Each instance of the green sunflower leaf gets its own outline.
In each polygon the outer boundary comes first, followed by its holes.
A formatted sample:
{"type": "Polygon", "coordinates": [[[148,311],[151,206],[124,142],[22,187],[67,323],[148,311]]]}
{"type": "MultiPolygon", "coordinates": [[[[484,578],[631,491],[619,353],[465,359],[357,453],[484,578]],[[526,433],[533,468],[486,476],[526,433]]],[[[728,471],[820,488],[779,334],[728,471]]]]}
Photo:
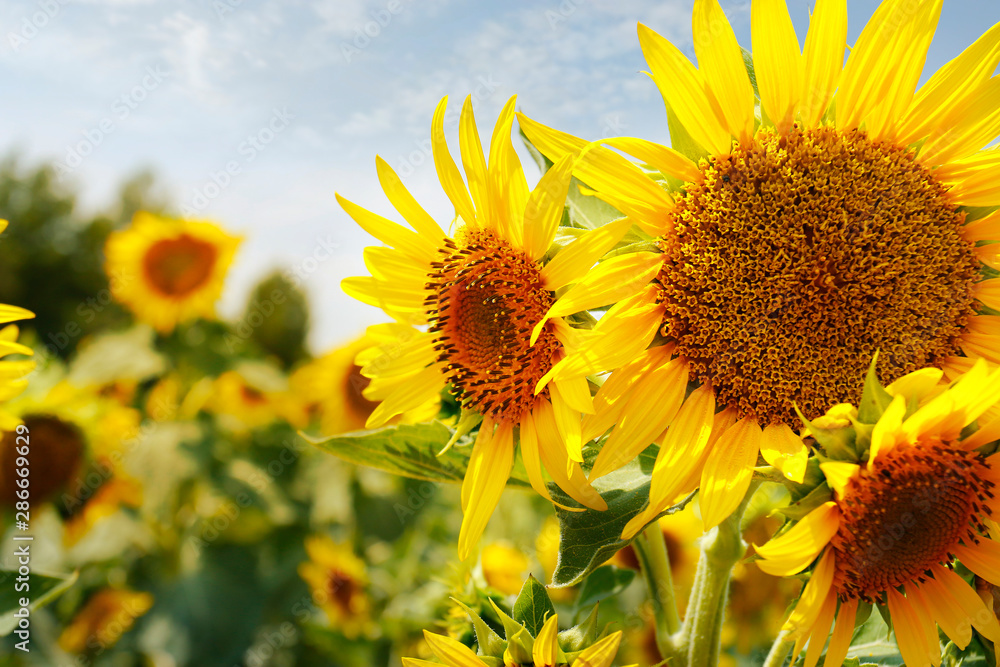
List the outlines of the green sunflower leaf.
{"type": "MultiPolygon", "coordinates": [[[[598,511],[587,509],[581,512],[556,509],[560,527],[560,542],[557,564],[552,583],[556,587],[570,586],[578,583],[601,566],[619,550],[629,544],[631,540],[621,540],[621,534],[626,524],[644,508],[648,502],[651,479],[649,472],[656,457],[655,447],[651,447],[626,466],[593,482],[594,487],[608,504],[608,511],[598,511]]],[[[576,506],[575,502],[554,485],[550,485],[550,491],[557,502],[565,505],[576,506]]],[[[668,509],[659,516],[671,514],[684,508],[694,494],[668,509]]]]}
{"type": "Polygon", "coordinates": [[[23,576],[14,571],[2,570],[0,574],[0,622],[0,637],[9,635],[16,630],[26,612],[30,621],[30,613],[52,601],[76,582],[79,572],[60,576],[50,576],[34,573],[23,576]],[[22,598],[29,601],[25,613],[20,603],[22,598]]]}
{"type": "Polygon", "coordinates": [[[581,588],[577,604],[578,609],[584,609],[621,592],[635,579],[636,571],[620,568],[610,565],[606,565],[598,568],[586,578],[581,588]]]}
{"type": "Polygon", "coordinates": [[[543,585],[533,576],[529,575],[522,588],[513,606],[512,613],[514,620],[523,625],[533,637],[537,637],[545,622],[548,617],[555,614],[555,609],[543,585]]]}
{"type": "MultiPolygon", "coordinates": [[[[426,481],[459,483],[463,481],[472,449],[472,436],[461,438],[457,444],[441,456],[437,455],[451,438],[453,431],[439,421],[410,425],[386,426],[375,430],[354,432],[326,438],[317,438],[301,434],[308,441],[316,447],[351,463],[374,468],[398,475],[426,481]]],[[[508,485],[523,487],[530,486],[522,464],[519,459],[511,473],[508,485]]]]}

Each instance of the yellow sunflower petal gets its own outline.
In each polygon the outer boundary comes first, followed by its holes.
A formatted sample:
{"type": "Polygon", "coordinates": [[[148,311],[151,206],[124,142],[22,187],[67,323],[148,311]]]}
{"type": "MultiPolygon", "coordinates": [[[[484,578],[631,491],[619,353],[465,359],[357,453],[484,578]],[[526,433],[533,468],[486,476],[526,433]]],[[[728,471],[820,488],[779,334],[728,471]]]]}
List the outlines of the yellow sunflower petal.
{"type": "Polygon", "coordinates": [[[830,633],[830,629],[835,617],[837,606],[837,597],[833,595],[827,597],[814,624],[804,662],[802,667],[816,667],[830,633]]]}
{"type": "Polygon", "coordinates": [[[754,93],[739,44],[729,22],[717,0],[696,0],[692,14],[694,41],[694,48],[702,75],[718,102],[729,133],[742,142],[748,141],[753,135],[754,123],[754,93]]]}
{"type": "Polygon", "coordinates": [[[973,292],[974,297],[990,308],[1000,311],[1000,279],[993,278],[976,283],[973,292]]]}
{"type": "Polygon", "coordinates": [[[427,263],[432,262],[436,254],[436,246],[426,238],[417,233],[357,205],[336,193],[336,199],[343,209],[367,232],[384,243],[398,249],[418,262],[427,263]]]}
{"type": "Polygon", "coordinates": [[[575,377],[577,378],[560,379],[553,382],[553,384],[557,389],[560,396],[567,405],[574,410],[586,414],[594,414],[594,408],[593,400],[590,391],[588,382],[585,377],[575,377]]]}
{"type": "Polygon", "coordinates": [[[841,605],[837,615],[836,625],[831,636],[826,658],[824,662],[824,667],[838,667],[842,664],[848,652],[855,627],[856,612],[859,602],[855,597],[841,605]]]}
{"type": "Polygon", "coordinates": [[[552,615],[546,620],[534,641],[532,652],[532,657],[535,667],[554,667],[556,663],[558,651],[557,639],[558,627],[558,619],[557,615],[552,615]]]}
{"type": "Polygon", "coordinates": [[[811,19],[803,52],[804,70],[803,94],[799,102],[799,107],[805,127],[816,127],[828,108],[842,76],[848,24],[846,0],[817,0],[811,19]]]}
{"type": "Polygon", "coordinates": [[[599,258],[605,254],[621,239],[631,226],[629,219],[623,218],[589,231],[584,234],[558,252],[552,260],[542,269],[541,274],[547,289],[554,291],[585,276],[599,258]]]}
{"type": "Polygon", "coordinates": [[[436,656],[451,667],[482,667],[483,663],[478,659],[473,651],[463,644],[452,638],[436,634],[425,630],[424,635],[425,640],[436,656]]]}
{"type": "Polygon", "coordinates": [[[759,452],[762,436],[761,428],[754,419],[746,416],[721,435],[703,471],[700,498],[703,521],[706,531],[716,526],[729,516],[741,502],[748,489],[759,452]]]}
{"type": "Polygon", "coordinates": [[[570,459],[561,434],[557,426],[552,406],[546,401],[542,401],[536,410],[535,420],[542,462],[556,484],[575,500],[585,506],[602,512],[607,509],[607,504],[589,483],[579,465],[570,459]]]}
{"type": "Polygon", "coordinates": [[[831,588],[835,569],[835,558],[833,549],[827,549],[824,553],[804,588],[798,602],[782,628],[789,633],[789,639],[797,639],[808,634],[821,611],[823,605],[832,592],[831,588]]]}
{"type": "Polygon", "coordinates": [[[448,99],[446,95],[436,107],[432,122],[432,152],[438,177],[443,189],[454,207],[457,215],[470,225],[476,225],[475,210],[468,191],[457,166],[448,149],[444,133],[444,118],[448,99]]]}
{"type": "Polygon", "coordinates": [[[631,137],[616,137],[603,139],[601,143],[623,151],[654,168],[665,175],[670,176],[686,181],[696,181],[702,173],[691,159],[679,152],[669,147],[643,139],[631,137]]]}
{"type": "Polygon", "coordinates": [[[14,321],[34,318],[35,314],[32,312],[23,308],[16,306],[4,304],[0,304],[0,324],[2,324],[14,321]]]}
{"type": "Polygon", "coordinates": [[[955,599],[932,578],[928,578],[921,587],[915,583],[907,585],[907,594],[919,599],[921,604],[930,611],[934,619],[945,633],[961,649],[965,649],[972,637],[972,624],[964,621],[964,612],[955,599]]]}
{"type": "Polygon", "coordinates": [[[598,455],[591,472],[590,479],[599,478],[619,468],[632,460],[647,447],[664,431],[679,410],[685,394],[689,371],[687,363],[681,359],[675,359],[654,367],[641,378],[621,415],[615,428],[598,455]]]}
{"type": "MultiPolygon", "coordinates": [[[[911,601],[891,587],[886,591],[888,600],[888,608],[893,621],[893,629],[900,652],[906,664],[915,667],[922,667],[940,663],[940,657],[934,662],[931,656],[934,650],[930,643],[926,625],[911,601]]],[[[937,636],[934,632],[933,644],[937,646],[937,636]]]]}
{"type": "Polygon", "coordinates": [[[764,559],[756,563],[763,572],[777,576],[789,576],[800,572],[812,563],[836,533],[840,524],[840,512],[834,501],[828,501],[809,513],[788,531],[764,544],[755,548],[756,553],[764,559]]]}
{"type": "Polygon", "coordinates": [[[463,484],[462,495],[468,499],[460,532],[458,550],[461,561],[467,559],[478,542],[499,501],[509,476],[513,461],[514,448],[512,426],[501,422],[492,438],[485,442],[478,439],[473,449],[463,484]]]}
{"type": "Polygon", "coordinates": [[[411,226],[416,231],[436,243],[444,238],[444,232],[430,214],[425,211],[411,194],[393,169],[382,158],[377,156],[376,161],[377,175],[383,190],[394,207],[399,213],[411,226]]]}
{"type": "Polygon", "coordinates": [[[552,409],[557,427],[570,459],[577,462],[583,462],[582,448],[581,415],[568,404],[563,395],[561,389],[562,385],[553,383],[550,387],[552,409]]]}
{"type": "Polygon", "coordinates": [[[573,155],[566,155],[557,162],[544,174],[530,194],[524,209],[523,224],[524,249],[531,259],[538,260],[545,254],[551,244],[562,218],[572,170],[575,163],[573,155]]]}
{"type": "Polygon", "coordinates": [[[700,479],[704,455],[712,434],[716,406],[714,392],[710,384],[699,386],[690,394],[671,423],[664,437],[653,469],[650,491],[650,504],[659,508],[673,500],[687,489],[682,486],[695,471],[700,479]]]}
{"type": "Polygon", "coordinates": [[[1000,77],[994,77],[984,83],[973,92],[966,104],[956,109],[952,109],[940,123],[921,149],[920,159],[925,165],[934,166],[966,157],[987,145],[1000,133],[1000,77]]]}
{"type": "Polygon", "coordinates": [[[893,447],[906,410],[906,402],[903,396],[897,395],[892,401],[875,426],[872,433],[872,439],[869,458],[869,469],[873,466],[876,459],[883,451],[887,451],[893,447]]]}
{"type": "Polygon", "coordinates": [[[434,365],[415,374],[412,379],[403,386],[397,389],[378,405],[369,417],[366,423],[366,428],[376,428],[382,426],[389,420],[397,415],[420,406],[439,394],[444,385],[444,380],[439,365],[434,365]]]}
{"type": "Polygon", "coordinates": [[[520,223],[524,216],[526,202],[528,198],[528,189],[522,166],[511,140],[511,134],[515,113],[516,96],[512,96],[505,105],[497,119],[491,140],[488,169],[494,206],[499,219],[508,221],[509,238],[517,245],[523,245],[523,229],[520,223]]]}
{"type": "Polygon", "coordinates": [[[955,554],[962,563],[979,576],[995,585],[1000,585],[1000,544],[990,539],[982,539],[979,544],[973,546],[957,545],[953,548],[955,554]]]}
{"type": "Polygon", "coordinates": [[[860,471],[860,466],[854,463],[839,461],[831,461],[829,462],[821,463],[820,467],[829,485],[835,492],[838,498],[843,498],[848,483],[858,475],[860,471]]]}
{"type": "Polygon", "coordinates": [[[639,41],[654,81],[661,93],[693,140],[711,153],[720,155],[729,153],[731,146],[731,135],[719,103],[708,90],[705,79],[677,47],[641,23],[638,27],[639,41]]]}
{"type": "Polygon", "coordinates": [[[900,125],[897,137],[901,144],[906,145],[915,142],[929,134],[952,109],[961,108],[974,91],[991,77],[1000,59],[1000,23],[998,23],[958,56],[937,71],[917,93],[900,125]]]}
{"type": "Polygon", "coordinates": [[[761,454],[768,463],[778,469],[790,480],[801,483],[804,477],[808,455],[808,450],[802,439],[787,424],[771,424],[763,428],[761,450],[761,454]]]}
{"type": "Polygon", "coordinates": [[[634,252],[608,259],[589,271],[554,303],[546,314],[546,319],[552,317],[560,317],[614,303],[641,292],[657,274],[666,257],[660,253],[634,252]]]}
{"type": "MultiPolygon", "coordinates": [[[[837,95],[837,127],[846,130],[856,128],[866,121],[872,124],[871,130],[876,137],[880,136],[887,119],[895,117],[884,111],[874,118],[873,113],[881,105],[883,109],[891,109],[908,104],[914,91],[907,73],[914,58],[922,61],[926,54],[926,48],[920,49],[926,27],[923,23],[926,6],[935,5],[940,12],[940,0],[924,3],[915,11],[907,0],[885,0],[878,7],[856,42],[845,66],[837,95]],[[915,42],[916,47],[911,54],[910,39],[915,42]]],[[[932,34],[936,21],[929,27],[932,34]]]]}
{"type": "Polygon", "coordinates": [[[944,374],[942,370],[937,368],[923,368],[908,374],[896,380],[886,388],[888,393],[893,396],[900,395],[909,400],[913,399],[922,400],[932,392],[940,383],[944,374]]]}
{"type": "Polygon", "coordinates": [[[473,111],[471,94],[464,101],[460,117],[459,129],[460,135],[460,151],[463,165],[468,181],[468,187],[476,210],[478,223],[487,229],[498,229],[503,237],[509,237],[509,232],[503,221],[495,219],[493,207],[491,206],[490,185],[485,158],[473,111]]]}
{"type": "Polygon", "coordinates": [[[1000,642],[1000,624],[994,614],[990,612],[972,588],[958,575],[953,571],[937,564],[932,569],[935,584],[930,584],[935,588],[953,598],[962,610],[963,614],[962,622],[968,621],[981,634],[992,642],[1000,642]]]}
{"type": "Polygon", "coordinates": [[[757,0],[751,3],[751,33],[754,55],[754,66],[763,110],[781,133],[787,131],[794,119],[794,112],[801,96],[803,58],[785,0],[757,0]]]}
{"type": "Polygon", "coordinates": [[[608,636],[580,652],[571,667],[610,667],[618,651],[622,636],[622,632],[618,631],[608,636]]]}

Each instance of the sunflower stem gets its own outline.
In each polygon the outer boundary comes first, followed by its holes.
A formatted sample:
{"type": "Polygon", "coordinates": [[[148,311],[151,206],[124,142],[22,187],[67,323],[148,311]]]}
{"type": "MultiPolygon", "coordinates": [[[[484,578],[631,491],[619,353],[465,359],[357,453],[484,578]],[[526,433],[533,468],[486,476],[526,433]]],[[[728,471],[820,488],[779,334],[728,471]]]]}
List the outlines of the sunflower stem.
{"type": "Polygon", "coordinates": [[[666,658],[677,654],[677,646],[673,636],[680,629],[681,625],[676,603],[668,552],[662,531],[657,520],[646,527],[642,534],[633,543],[646,583],[654,615],[656,644],[661,655],[666,658]]]}
{"type": "Polygon", "coordinates": [[[782,667],[789,652],[793,646],[793,642],[786,639],[787,635],[786,631],[781,631],[776,638],[764,662],[762,667],[782,667]]]}
{"type": "Polygon", "coordinates": [[[716,667],[721,647],[721,627],[724,619],[732,569],[745,553],[746,545],[742,538],[741,520],[748,503],[760,484],[758,480],[753,480],[745,496],[735,511],[726,519],[702,538],[700,558],[681,634],[682,640],[682,649],[687,651],[687,667],[716,667]]]}

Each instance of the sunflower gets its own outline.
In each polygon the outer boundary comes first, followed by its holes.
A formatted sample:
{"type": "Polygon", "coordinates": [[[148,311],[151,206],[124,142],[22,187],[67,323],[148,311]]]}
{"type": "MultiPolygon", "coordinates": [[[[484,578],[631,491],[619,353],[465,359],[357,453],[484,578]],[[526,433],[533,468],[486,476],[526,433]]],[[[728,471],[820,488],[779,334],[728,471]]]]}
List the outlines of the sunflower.
{"type": "Polygon", "coordinates": [[[107,588],[99,591],[90,597],[86,603],[60,635],[58,643],[63,650],[74,653],[102,652],[112,647],[127,632],[131,629],[137,619],[149,611],[153,604],[153,596],[149,593],[120,588],[107,588]]]}
{"type": "Polygon", "coordinates": [[[1000,543],[993,518],[1000,509],[1000,456],[991,443],[1000,437],[1000,369],[990,370],[982,359],[943,392],[940,387],[941,369],[927,369],[905,376],[889,387],[885,409],[874,425],[862,424],[857,410],[834,409],[829,416],[842,422],[861,452],[851,460],[829,460],[819,465],[834,496],[811,511],[787,531],[757,549],[761,570],[779,576],[795,575],[817,562],[797,604],[784,626],[796,643],[796,655],[808,639],[807,666],[815,665],[835,622],[825,665],[839,665],[847,652],[860,605],[873,604],[887,608],[902,658],[911,667],[941,663],[937,626],[962,650],[970,643],[973,628],[992,642],[1000,642],[1000,625],[977,594],[976,589],[952,568],[955,560],[992,585],[1000,584],[1000,543]]]}
{"type": "MultiPolygon", "coordinates": [[[[505,653],[504,664],[510,667],[555,667],[568,664],[558,641],[558,615],[552,615],[546,621],[534,639],[531,650],[531,662],[526,663],[513,661],[509,653],[505,653]]],[[[467,646],[454,639],[424,630],[425,640],[436,657],[452,667],[483,667],[495,663],[482,660],[467,646]]],[[[580,652],[568,667],[609,667],[616,657],[623,633],[619,631],[607,636],[580,652]]],[[[437,664],[424,660],[404,657],[402,660],[404,667],[437,667],[437,664]]]]}
{"type": "Polygon", "coordinates": [[[812,419],[843,399],[858,400],[868,360],[880,349],[878,374],[887,382],[929,365],[954,376],[979,357],[1000,363],[1000,281],[981,265],[997,265],[1000,213],[983,214],[1000,204],[1000,149],[980,150],[1000,134],[1000,78],[991,77],[1000,58],[1000,24],[915,90],[941,9],[940,0],[887,0],[880,5],[843,64],[847,25],[846,0],[818,0],[802,51],[783,1],[752,0],[751,14],[756,92],[740,46],[717,0],[695,0],[693,13],[695,68],[679,49],[640,23],[638,36],[654,80],[666,103],[673,148],[629,136],[590,143],[519,116],[528,138],[551,159],[580,154],[574,174],[653,237],[664,263],[638,307],[608,315],[633,317],[634,327],[607,326],[607,335],[592,337],[551,374],[556,380],[618,368],[594,399],[598,412],[584,423],[584,437],[595,437],[616,425],[594,467],[591,479],[622,465],[655,440],[662,445],[648,509],[625,529],[631,536],[679,496],[699,486],[706,529],[716,525],[733,511],[747,490],[758,454],[793,480],[802,480],[808,453],[796,428],[795,406],[812,419]],[[624,365],[616,350],[649,325],[659,330],[658,346],[624,365]],[[612,149],[623,151],[649,165],[642,169],[612,149]],[[686,396],[689,380],[698,388],[686,396]]]}
{"type": "Polygon", "coordinates": [[[107,272],[113,296],[132,310],[138,320],[150,324],[162,333],[170,332],[180,323],[200,317],[214,318],[215,303],[221,294],[226,274],[241,240],[228,234],[211,222],[168,218],[141,211],[135,214],[130,228],[110,234],[105,248],[107,272]]]}
{"type": "MultiPolygon", "coordinates": [[[[19,331],[18,327],[8,323],[20,320],[35,318],[34,313],[23,308],[0,303],[0,324],[8,324],[0,330],[0,358],[13,354],[32,356],[34,350],[17,342],[19,331]]],[[[28,381],[26,377],[35,367],[35,362],[28,360],[0,360],[0,404],[17,396],[27,387],[28,381]]],[[[11,431],[19,425],[20,421],[0,407],[0,430],[11,431]]],[[[9,221],[0,219],[0,234],[6,229],[9,221]]]]}
{"type": "Polygon", "coordinates": [[[298,569],[300,575],[310,586],[313,599],[326,614],[332,627],[350,639],[358,638],[370,625],[371,601],[367,593],[368,581],[366,563],[356,556],[348,544],[338,543],[326,536],[314,536],[306,539],[305,545],[310,560],[301,564],[298,569]]]}
{"type": "Polygon", "coordinates": [[[290,390],[286,378],[267,365],[243,364],[239,369],[226,371],[213,381],[205,406],[212,413],[225,417],[226,425],[239,433],[263,427],[280,418],[296,428],[304,427],[307,420],[306,409],[290,390]]]}
{"type": "Polygon", "coordinates": [[[530,193],[509,136],[515,112],[513,97],[504,108],[493,132],[488,163],[481,147],[470,100],[466,101],[460,119],[460,142],[468,189],[443,138],[446,98],[437,106],[432,127],[433,152],[439,179],[457,214],[454,233],[449,235],[419,206],[384,160],[377,159],[378,176],[389,199],[416,232],[389,221],[338,196],[341,205],[365,230],[392,247],[367,247],[364,259],[373,276],[344,279],[343,291],[366,303],[380,307],[397,321],[368,329],[381,340],[377,352],[367,352],[361,374],[371,380],[363,396],[380,403],[366,421],[369,428],[381,426],[394,416],[430,401],[448,385],[462,407],[456,438],[481,422],[462,489],[463,520],[458,551],[465,559],[478,541],[499,499],[513,462],[516,436],[529,480],[538,493],[551,501],[543,475],[543,467],[574,500],[592,509],[605,510],[607,505],[589,485],[582,470],[581,414],[593,411],[590,387],[583,376],[549,382],[546,376],[577,337],[589,335],[572,327],[568,315],[623,299],[627,305],[656,271],[660,258],[628,254],[593,265],[621,240],[631,224],[626,218],[577,235],[573,242],[551,249],[562,217],[573,160],[569,156],[557,162],[530,193]],[[645,280],[615,280],[624,275],[646,275],[645,280]],[[604,278],[603,287],[594,288],[594,278],[604,278]],[[556,300],[554,293],[569,288],[556,300]]]}
{"type": "MultiPolygon", "coordinates": [[[[334,349],[308,363],[295,371],[290,380],[295,394],[301,398],[310,412],[318,414],[321,433],[330,436],[364,429],[368,418],[377,406],[376,402],[364,397],[363,392],[370,383],[370,379],[362,374],[356,357],[379,344],[377,339],[366,335],[334,349]]],[[[402,414],[401,420],[407,422],[418,422],[432,419],[439,413],[440,397],[435,395],[428,403],[402,414]]],[[[374,356],[382,356],[376,348],[374,356]]]]}

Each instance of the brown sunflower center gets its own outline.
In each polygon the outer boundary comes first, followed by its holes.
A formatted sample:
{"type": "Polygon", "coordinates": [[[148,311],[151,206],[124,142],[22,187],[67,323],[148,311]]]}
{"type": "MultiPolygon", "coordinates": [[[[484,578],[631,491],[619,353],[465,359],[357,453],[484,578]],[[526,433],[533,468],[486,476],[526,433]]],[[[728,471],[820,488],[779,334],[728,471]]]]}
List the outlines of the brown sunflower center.
{"type": "Polygon", "coordinates": [[[840,503],[841,525],[831,542],[836,554],[837,575],[834,582],[842,598],[857,597],[872,602],[884,591],[917,579],[934,564],[952,561],[949,554],[961,539],[972,544],[986,529],[981,520],[991,512],[985,502],[992,494],[993,483],[987,479],[988,465],[982,454],[964,451],[937,440],[920,442],[914,447],[899,447],[880,457],[873,469],[863,467],[859,476],[850,482],[840,503]]]}
{"type": "Polygon", "coordinates": [[[176,238],[160,240],[153,244],[147,251],[143,260],[143,266],[146,277],[150,284],[163,295],[171,297],[181,297],[189,294],[205,284],[212,274],[218,254],[214,246],[187,234],[183,234],[176,238]]]}
{"type": "Polygon", "coordinates": [[[334,604],[344,612],[349,613],[353,611],[352,603],[354,598],[360,591],[358,583],[355,579],[348,574],[338,569],[334,569],[330,574],[328,585],[329,587],[329,593],[334,604]]]}
{"type": "Polygon", "coordinates": [[[52,499],[59,490],[67,486],[76,476],[81,467],[85,446],[82,434],[76,426],[50,415],[26,415],[23,420],[29,432],[23,437],[14,432],[5,432],[0,443],[0,505],[13,508],[18,500],[17,491],[21,488],[16,482],[15,469],[26,467],[17,461],[22,457],[28,460],[30,499],[32,503],[42,503],[52,499]],[[28,452],[23,454],[26,443],[28,452]]]}
{"type": "Polygon", "coordinates": [[[534,386],[553,365],[560,344],[548,325],[533,346],[529,344],[532,330],[553,303],[553,295],[544,288],[538,264],[489,231],[473,231],[464,233],[457,244],[450,241],[441,251],[441,259],[433,264],[435,272],[429,275],[427,305],[433,314],[430,329],[437,336],[436,347],[454,391],[462,405],[498,420],[516,421],[535,404],[534,386]]]}
{"type": "Polygon", "coordinates": [[[370,400],[364,397],[363,392],[370,383],[370,379],[361,374],[361,367],[353,364],[349,369],[345,379],[344,388],[348,404],[356,415],[361,415],[364,419],[373,412],[379,403],[370,400]]]}
{"type": "Polygon", "coordinates": [[[870,141],[862,131],[844,133],[825,127],[808,130],[794,129],[784,137],[762,129],[751,144],[703,166],[703,180],[688,185],[673,214],[674,231],[659,242],[668,259],[658,277],[661,302],[666,310],[663,333],[677,340],[678,353],[687,357],[700,380],[713,383],[721,402],[766,423],[796,423],[793,402],[809,417],[819,416],[835,403],[858,400],[868,363],[879,350],[879,374],[885,383],[958,352],[957,341],[973,311],[970,291],[979,267],[971,246],[959,231],[965,219],[930,172],[915,161],[912,151],[886,143],[870,141]]]}

